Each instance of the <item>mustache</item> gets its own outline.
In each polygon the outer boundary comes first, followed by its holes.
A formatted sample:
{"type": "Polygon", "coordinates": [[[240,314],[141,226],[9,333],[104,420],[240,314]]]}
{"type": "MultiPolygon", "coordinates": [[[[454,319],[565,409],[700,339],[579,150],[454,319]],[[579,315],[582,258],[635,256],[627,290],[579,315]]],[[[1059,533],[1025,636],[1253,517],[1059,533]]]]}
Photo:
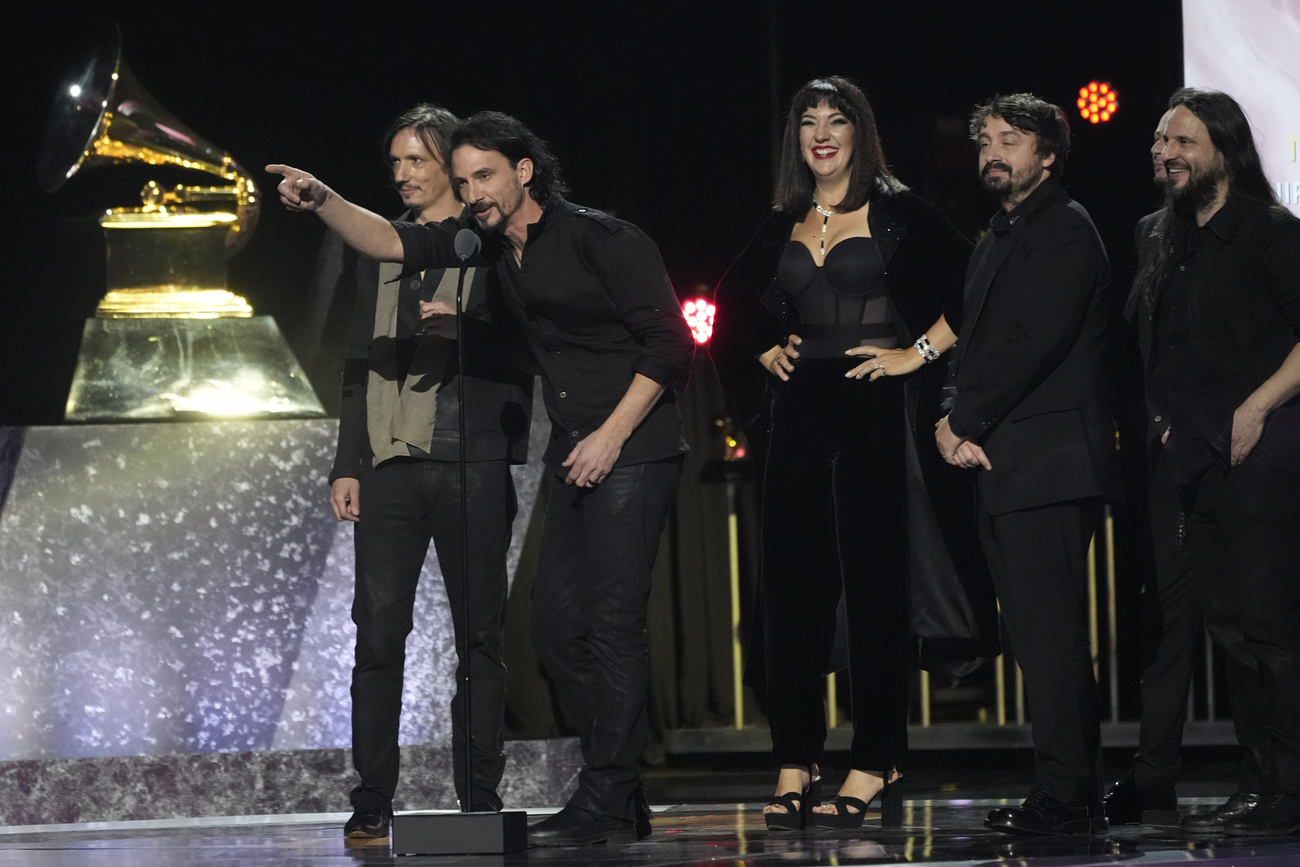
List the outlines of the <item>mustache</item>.
{"type": "Polygon", "coordinates": [[[990,171],[996,169],[1011,174],[1011,167],[1005,163],[1000,161],[992,161],[984,166],[981,170],[981,175],[987,175],[990,171]]]}
{"type": "Polygon", "coordinates": [[[387,184],[388,188],[398,191],[405,189],[418,189],[418,186],[409,182],[392,181],[387,184]]]}

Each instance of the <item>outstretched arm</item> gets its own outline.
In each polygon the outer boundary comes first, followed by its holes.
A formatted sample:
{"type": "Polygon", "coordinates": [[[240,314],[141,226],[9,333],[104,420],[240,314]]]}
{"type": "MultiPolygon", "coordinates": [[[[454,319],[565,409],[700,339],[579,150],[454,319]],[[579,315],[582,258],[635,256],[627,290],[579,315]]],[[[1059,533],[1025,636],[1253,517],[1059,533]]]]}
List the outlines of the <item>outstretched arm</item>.
{"type": "Polygon", "coordinates": [[[374,213],[350,203],[309,173],[283,164],[272,164],[265,167],[266,172],[283,176],[277,187],[282,203],[291,210],[314,212],[350,246],[359,252],[379,261],[403,262],[403,248],[397,232],[389,221],[374,213]]]}

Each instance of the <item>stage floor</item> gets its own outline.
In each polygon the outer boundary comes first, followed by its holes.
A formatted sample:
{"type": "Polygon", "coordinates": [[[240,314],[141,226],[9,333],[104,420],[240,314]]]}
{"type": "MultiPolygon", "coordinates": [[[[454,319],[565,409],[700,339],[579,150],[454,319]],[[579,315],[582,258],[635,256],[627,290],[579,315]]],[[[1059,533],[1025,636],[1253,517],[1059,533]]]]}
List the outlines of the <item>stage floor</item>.
{"type": "MultiPolygon", "coordinates": [[[[667,867],[674,865],[846,865],[892,863],[980,865],[1010,861],[1023,865],[1179,864],[1279,867],[1300,864],[1300,838],[1189,838],[1171,827],[1123,827],[1097,839],[1012,837],[988,831],[981,826],[988,808],[1011,802],[991,800],[917,800],[906,802],[905,827],[882,832],[877,817],[869,817],[861,831],[777,835],[765,830],[759,804],[656,807],[654,835],[637,844],[558,849],[535,849],[508,856],[393,856],[385,840],[365,846],[349,846],[340,835],[347,814],[318,814],[0,828],[0,865],[34,867],[188,867],[235,865],[242,867],[327,867],[331,865],[505,865],[520,864],[667,867]]],[[[1205,806],[1198,800],[1183,800],[1184,813],[1205,806]]]]}

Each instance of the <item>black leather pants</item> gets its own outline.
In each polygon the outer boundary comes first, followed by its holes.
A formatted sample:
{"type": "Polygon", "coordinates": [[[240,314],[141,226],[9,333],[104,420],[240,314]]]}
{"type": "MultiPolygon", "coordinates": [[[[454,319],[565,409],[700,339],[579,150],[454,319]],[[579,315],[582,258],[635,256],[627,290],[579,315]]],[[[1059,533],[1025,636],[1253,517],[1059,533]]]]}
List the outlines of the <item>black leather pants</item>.
{"type": "Polygon", "coordinates": [[[595,488],[578,488],[552,476],[534,593],[532,629],[538,655],[554,684],[563,709],[581,740],[584,764],[570,805],[597,816],[631,820],[635,817],[634,792],[640,783],[639,762],[645,744],[648,664],[645,624],[651,569],[681,472],[681,461],[673,460],[618,467],[595,488]]]}

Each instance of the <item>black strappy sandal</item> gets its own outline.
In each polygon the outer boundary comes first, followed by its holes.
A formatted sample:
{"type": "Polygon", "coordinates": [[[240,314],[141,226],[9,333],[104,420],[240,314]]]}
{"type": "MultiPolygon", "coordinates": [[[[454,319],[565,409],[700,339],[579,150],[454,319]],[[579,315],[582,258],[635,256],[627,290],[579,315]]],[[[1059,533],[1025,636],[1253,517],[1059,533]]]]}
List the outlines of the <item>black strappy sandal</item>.
{"type": "Polygon", "coordinates": [[[778,796],[769,802],[768,806],[779,806],[784,808],[785,812],[771,812],[763,813],[768,830],[802,830],[809,826],[813,807],[820,804],[820,776],[813,776],[810,769],[810,781],[808,786],[799,792],[791,791],[778,796]]]}
{"type": "Polygon", "coordinates": [[[901,776],[891,782],[885,783],[882,789],[867,803],[857,797],[838,795],[832,803],[836,809],[836,813],[811,813],[814,827],[826,829],[856,829],[861,827],[871,804],[879,797],[881,806],[881,827],[896,827],[902,825],[903,815],[901,776]],[[850,807],[857,811],[850,813],[850,807]]]}

